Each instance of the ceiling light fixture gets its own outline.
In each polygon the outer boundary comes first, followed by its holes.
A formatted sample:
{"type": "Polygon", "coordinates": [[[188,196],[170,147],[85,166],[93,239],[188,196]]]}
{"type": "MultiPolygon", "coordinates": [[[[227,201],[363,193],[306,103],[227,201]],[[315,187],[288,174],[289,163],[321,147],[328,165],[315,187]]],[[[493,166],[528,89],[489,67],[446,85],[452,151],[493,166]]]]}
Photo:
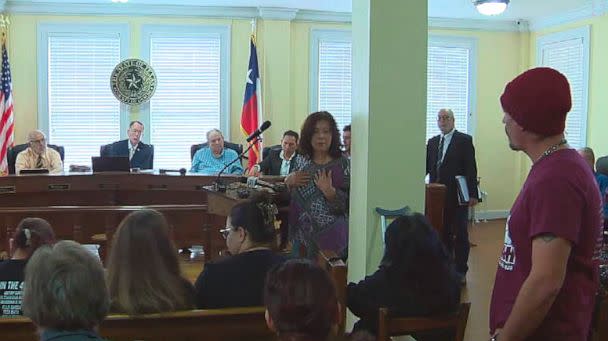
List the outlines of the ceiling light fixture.
{"type": "Polygon", "coordinates": [[[478,12],[484,15],[492,16],[502,14],[507,8],[510,0],[474,0],[474,4],[477,8],[478,12]]]}
{"type": "Polygon", "coordinates": [[[124,3],[128,2],[128,0],[110,0],[114,3],[124,3]]]}

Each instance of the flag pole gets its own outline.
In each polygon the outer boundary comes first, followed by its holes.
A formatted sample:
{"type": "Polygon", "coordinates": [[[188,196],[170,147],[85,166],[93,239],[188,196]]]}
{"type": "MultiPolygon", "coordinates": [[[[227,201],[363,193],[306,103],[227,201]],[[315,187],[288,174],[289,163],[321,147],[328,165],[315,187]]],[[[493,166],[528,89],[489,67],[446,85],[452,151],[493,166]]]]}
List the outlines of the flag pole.
{"type": "Polygon", "coordinates": [[[257,44],[256,40],[257,26],[257,18],[253,18],[250,23],[251,23],[251,37],[255,45],[256,44],[257,44]]]}
{"type": "Polygon", "coordinates": [[[2,44],[5,44],[6,42],[7,36],[8,26],[10,23],[8,16],[4,14],[1,14],[0,17],[0,22],[1,40],[2,44]]]}

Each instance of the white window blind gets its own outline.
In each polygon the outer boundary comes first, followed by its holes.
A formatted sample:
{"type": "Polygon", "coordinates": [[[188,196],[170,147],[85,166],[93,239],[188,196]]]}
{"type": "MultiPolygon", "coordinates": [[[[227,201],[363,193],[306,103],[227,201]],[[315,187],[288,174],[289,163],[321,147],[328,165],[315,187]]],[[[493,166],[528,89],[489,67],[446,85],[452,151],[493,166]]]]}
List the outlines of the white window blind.
{"type": "Polygon", "coordinates": [[[437,123],[437,115],[439,110],[445,108],[454,111],[456,129],[465,133],[469,133],[469,114],[471,110],[471,90],[470,86],[472,49],[468,47],[451,45],[449,43],[435,44],[430,41],[428,49],[427,80],[427,107],[426,140],[440,133],[437,123]]]}
{"type": "Polygon", "coordinates": [[[121,43],[119,34],[102,34],[54,35],[50,34],[48,38],[48,113],[49,143],[65,146],[65,165],[80,164],[90,165],[92,156],[99,155],[99,146],[118,140],[120,136],[120,105],[111,92],[109,84],[112,70],[120,61],[121,43]]]}
{"type": "Polygon", "coordinates": [[[588,73],[588,41],[589,33],[588,28],[584,28],[542,37],[539,41],[540,56],[539,65],[556,69],[566,76],[570,84],[572,99],[572,108],[567,117],[565,133],[568,141],[571,146],[578,148],[586,146],[588,73]]]}
{"type": "Polygon", "coordinates": [[[318,105],[317,110],[330,112],[334,116],[340,132],[345,125],[351,124],[351,101],[352,61],[351,55],[352,45],[350,40],[327,39],[320,39],[318,47],[318,105]]]}
{"type": "Polygon", "coordinates": [[[157,90],[150,103],[150,140],[155,149],[155,168],[173,168],[184,167],[188,169],[191,163],[190,152],[191,145],[205,142],[205,135],[208,130],[221,127],[221,36],[167,35],[153,35],[150,39],[150,62],[156,73],[158,81],[157,90]]]}

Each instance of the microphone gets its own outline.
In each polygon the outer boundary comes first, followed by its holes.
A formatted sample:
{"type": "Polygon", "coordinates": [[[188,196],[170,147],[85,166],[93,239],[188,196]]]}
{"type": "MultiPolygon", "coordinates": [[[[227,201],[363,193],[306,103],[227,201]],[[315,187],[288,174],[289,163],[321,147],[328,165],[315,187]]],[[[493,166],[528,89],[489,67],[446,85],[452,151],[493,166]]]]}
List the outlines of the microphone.
{"type": "MultiPolygon", "coordinates": [[[[224,166],[217,175],[215,182],[216,191],[221,192],[226,192],[226,187],[221,180],[221,176],[227,168],[236,162],[252,148],[255,144],[249,144],[249,146],[242,152],[238,155],[239,156],[224,166]]],[[[246,140],[248,143],[254,140],[259,139],[260,134],[271,126],[271,121],[265,121],[258,129],[248,136],[246,140]]]]}
{"type": "Polygon", "coordinates": [[[159,174],[174,173],[178,173],[183,176],[185,176],[187,171],[186,170],[185,168],[180,168],[179,170],[173,169],[159,169],[159,174]]]}
{"type": "Polygon", "coordinates": [[[266,121],[262,123],[262,124],[259,128],[246,138],[246,142],[251,142],[251,140],[255,139],[271,126],[271,122],[270,121],[266,121]]]}

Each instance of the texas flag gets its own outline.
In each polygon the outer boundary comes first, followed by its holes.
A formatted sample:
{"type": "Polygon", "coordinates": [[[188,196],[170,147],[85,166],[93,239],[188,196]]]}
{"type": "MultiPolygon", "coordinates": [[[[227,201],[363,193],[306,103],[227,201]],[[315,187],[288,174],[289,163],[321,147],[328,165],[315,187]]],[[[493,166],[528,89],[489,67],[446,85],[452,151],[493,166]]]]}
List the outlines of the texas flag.
{"type": "MultiPolygon", "coordinates": [[[[258,66],[257,53],[254,36],[252,35],[250,43],[250,54],[244,98],[241,120],[241,129],[244,135],[248,136],[258,129],[259,125],[262,120],[261,93],[261,86],[258,66]]],[[[257,141],[249,152],[248,159],[248,168],[253,167],[260,159],[260,152],[263,145],[257,141]]]]}

